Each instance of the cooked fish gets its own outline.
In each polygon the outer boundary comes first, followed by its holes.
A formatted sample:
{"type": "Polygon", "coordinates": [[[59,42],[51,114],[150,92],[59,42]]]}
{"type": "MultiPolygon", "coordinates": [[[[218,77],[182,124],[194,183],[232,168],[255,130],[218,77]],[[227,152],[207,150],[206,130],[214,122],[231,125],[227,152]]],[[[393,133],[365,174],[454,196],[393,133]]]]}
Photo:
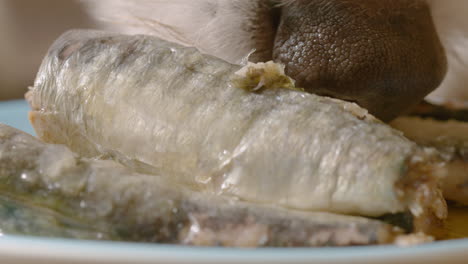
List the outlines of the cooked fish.
{"type": "Polygon", "coordinates": [[[285,76],[281,66],[273,63],[249,64],[244,68],[201,53],[194,48],[188,48],[149,36],[129,36],[92,31],[70,31],[61,36],[50,49],[43,62],[34,85],[27,96],[33,108],[30,119],[39,137],[47,142],[65,144],[80,155],[114,159],[142,173],[157,174],[201,192],[235,197],[241,200],[309,211],[320,211],[369,216],[410,212],[415,218],[415,230],[433,231],[432,225],[446,218],[446,205],[438,186],[444,167],[433,149],[420,147],[404,137],[397,131],[382,123],[355,104],[303,92],[294,87],[292,80],[285,76]]]}
{"type": "Polygon", "coordinates": [[[105,240],[120,240],[117,236],[107,233],[102,230],[96,229],[91,222],[85,222],[81,219],[75,219],[71,214],[68,216],[48,208],[46,206],[38,205],[30,199],[12,198],[0,191],[0,235],[8,234],[29,235],[51,237],[60,237],[82,239],[105,240]]]}
{"type": "Polygon", "coordinates": [[[325,213],[307,213],[237,201],[231,199],[194,192],[173,182],[169,178],[135,173],[115,162],[80,158],[64,146],[47,144],[31,136],[10,127],[0,124],[0,229],[4,232],[80,238],[159,242],[195,245],[250,247],[265,246],[335,246],[391,243],[402,231],[383,222],[359,217],[347,216],[325,213]]]}
{"type": "Polygon", "coordinates": [[[449,120],[443,121],[430,118],[408,117],[401,117],[390,123],[393,127],[403,132],[405,136],[422,145],[430,146],[439,150],[443,155],[447,164],[447,175],[443,181],[443,193],[445,198],[452,200],[464,205],[468,205],[468,123],[455,120],[449,120]]]}

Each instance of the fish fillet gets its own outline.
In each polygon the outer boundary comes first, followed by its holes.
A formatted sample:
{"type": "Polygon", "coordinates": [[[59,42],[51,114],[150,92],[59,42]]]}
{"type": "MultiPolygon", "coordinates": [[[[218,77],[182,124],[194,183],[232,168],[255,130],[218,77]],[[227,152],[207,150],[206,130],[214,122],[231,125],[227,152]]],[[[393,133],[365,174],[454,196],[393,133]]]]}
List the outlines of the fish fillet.
{"type": "Polygon", "coordinates": [[[373,217],[411,211],[415,219],[415,229],[429,231],[446,216],[446,205],[438,186],[444,168],[433,149],[420,147],[402,136],[399,132],[380,122],[355,104],[290,89],[274,89],[285,85],[271,80],[287,80],[278,64],[267,63],[242,67],[202,53],[194,48],[188,48],[150,36],[130,36],[92,31],[70,31],[61,36],[51,47],[42,64],[34,84],[27,96],[32,108],[30,119],[39,137],[47,142],[65,144],[80,155],[114,159],[142,173],[163,175],[173,181],[200,192],[234,197],[246,201],[311,211],[324,211],[373,217]]]}

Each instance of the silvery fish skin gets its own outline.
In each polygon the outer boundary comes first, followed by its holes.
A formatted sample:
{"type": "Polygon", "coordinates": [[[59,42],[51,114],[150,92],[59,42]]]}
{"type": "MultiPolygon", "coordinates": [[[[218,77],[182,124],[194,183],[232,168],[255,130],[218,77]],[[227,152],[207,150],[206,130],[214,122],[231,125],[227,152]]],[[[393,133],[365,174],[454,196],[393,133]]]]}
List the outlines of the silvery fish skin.
{"type": "Polygon", "coordinates": [[[138,174],[113,161],[80,158],[63,145],[46,144],[31,136],[13,128],[0,124],[0,231],[8,233],[93,239],[158,242],[206,246],[224,246],[247,247],[272,246],[335,246],[391,243],[402,231],[384,222],[358,217],[346,216],[327,213],[308,213],[241,202],[226,198],[194,192],[178,185],[166,178],[153,175],[138,174]]]}
{"type": "Polygon", "coordinates": [[[367,114],[367,111],[354,104],[302,92],[284,89],[269,89],[259,92],[250,92],[234,87],[232,80],[247,72],[256,72],[201,53],[193,48],[187,48],[149,36],[129,36],[92,31],[70,31],[61,36],[51,47],[42,64],[34,84],[27,97],[33,109],[30,119],[39,137],[48,142],[65,144],[81,155],[113,158],[141,172],[164,175],[181,184],[203,192],[237,197],[242,200],[299,209],[371,216],[410,211],[419,219],[431,215],[438,221],[446,217],[446,205],[438,187],[439,176],[434,172],[439,166],[432,150],[421,148],[396,131],[367,114]],[[417,172],[421,167],[426,168],[423,182],[417,172]]]}
{"type": "Polygon", "coordinates": [[[405,136],[421,145],[434,147],[441,153],[446,161],[447,174],[442,183],[443,194],[445,198],[454,201],[463,205],[468,205],[468,123],[455,120],[449,120],[443,121],[430,118],[422,118],[405,116],[392,121],[391,126],[403,132],[405,136]]]}
{"type": "Polygon", "coordinates": [[[80,219],[74,219],[72,215],[68,216],[57,212],[46,207],[39,206],[32,201],[25,201],[21,199],[14,199],[5,196],[2,192],[0,195],[0,233],[3,235],[11,234],[22,235],[71,238],[94,240],[121,240],[116,236],[95,228],[92,223],[84,222],[80,219]]]}

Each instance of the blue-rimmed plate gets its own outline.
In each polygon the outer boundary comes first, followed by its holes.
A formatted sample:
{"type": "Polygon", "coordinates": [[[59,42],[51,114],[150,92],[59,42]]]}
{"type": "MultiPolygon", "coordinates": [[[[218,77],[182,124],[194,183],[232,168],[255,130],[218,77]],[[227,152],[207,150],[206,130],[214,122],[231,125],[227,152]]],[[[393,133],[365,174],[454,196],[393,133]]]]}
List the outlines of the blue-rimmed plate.
{"type": "MultiPolygon", "coordinates": [[[[0,264],[6,263],[17,264],[44,264],[87,263],[112,264],[129,263],[133,264],[154,263],[218,263],[322,263],[326,264],[341,263],[360,264],[369,263],[403,263],[436,264],[468,263],[468,239],[462,239],[438,242],[407,248],[400,248],[393,246],[378,246],[334,248],[290,249],[241,249],[219,248],[202,248],[167,245],[132,243],[89,241],[78,240],[4,235],[0,233],[0,264]]],[[[24,100],[0,102],[0,122],[23,130],[29,133],[33,133],[33,129],[29,124],[27,117],[28,106],[24,100]]]]}
{"type": "Polygon", "coordinates": [[[28,116],[29,106],[25,100],[16,100],[14,101],[0,101],[0,123],[6,124],[10,126],[15,127],[24,131],[31,134],[34,134],[33,129],[30,124],[28,120],[28,116]]]}

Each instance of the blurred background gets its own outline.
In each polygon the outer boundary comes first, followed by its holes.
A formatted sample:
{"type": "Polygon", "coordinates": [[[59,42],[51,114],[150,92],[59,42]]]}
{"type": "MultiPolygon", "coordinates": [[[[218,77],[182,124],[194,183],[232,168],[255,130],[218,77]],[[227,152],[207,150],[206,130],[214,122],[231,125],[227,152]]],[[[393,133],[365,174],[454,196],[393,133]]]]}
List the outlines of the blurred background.
{"type": "Polygon", "coordinates": [[[22,98],[28,87],[32,85],[38,68],[42,59],[51,43],[62,33],[68,29],[77,28],[102,28],[102,25],[88,17],[85,12],[84,7],[76,1],[64,0],[0,0],[0,100],[22,98]]]}

